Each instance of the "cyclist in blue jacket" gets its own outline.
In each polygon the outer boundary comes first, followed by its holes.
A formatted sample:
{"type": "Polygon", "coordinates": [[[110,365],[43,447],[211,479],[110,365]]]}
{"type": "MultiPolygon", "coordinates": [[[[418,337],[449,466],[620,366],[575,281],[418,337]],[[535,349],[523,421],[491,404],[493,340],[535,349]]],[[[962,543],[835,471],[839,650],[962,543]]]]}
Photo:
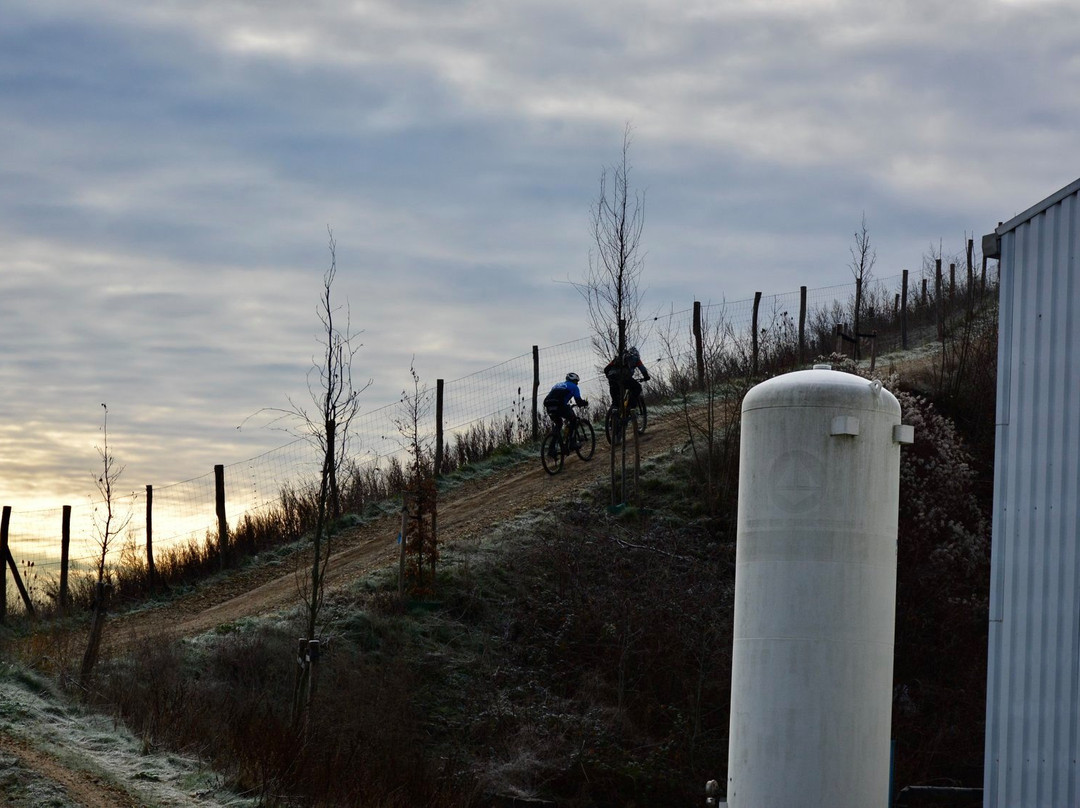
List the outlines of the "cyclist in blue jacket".
{"type": "MultiPolygon", "coordinates": [[[[566,375],[565,380],[555,384],[546,396],[543,402],[544,409],[553,422],[562,443],[563,439],[562,425],[564,419],[568,421],[571,427],[570,432],[573,436],[578,420],[570,404],[571,398],[581,407],[588,407],[588,401],[582,398],[580,389],[578,385],[580,378],[577,373],[571,372],[566,375]]],[[[562,447],[564,454],[568,453],[568,447],[563,443],[562,447]]],[[[554,455],[554,443],[549,452],[554,455]]],[[[570,450],[577,447],[570,446],[570,450]]]]}

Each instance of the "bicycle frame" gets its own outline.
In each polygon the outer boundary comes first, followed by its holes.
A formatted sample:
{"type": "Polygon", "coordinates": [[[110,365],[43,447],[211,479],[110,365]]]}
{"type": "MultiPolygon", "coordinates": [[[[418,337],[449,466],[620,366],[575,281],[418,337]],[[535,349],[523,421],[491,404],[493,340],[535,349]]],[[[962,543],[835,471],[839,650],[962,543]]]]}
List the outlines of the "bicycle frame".
{"type": "MultiPolygon", "coordinates": [[[[582,460],[587,461],[591,459],[595,448],[595,433],[588,419],[575,413],[575,419],[566,418],[560,428],[556,429],[554,421],[547,431],[541,445],[541,461],[548,474],[555,474],[561,471],[566,457],[575,451],[582,460]]],[[[571,409],[582,409],[571,404],[571,409]]]]}

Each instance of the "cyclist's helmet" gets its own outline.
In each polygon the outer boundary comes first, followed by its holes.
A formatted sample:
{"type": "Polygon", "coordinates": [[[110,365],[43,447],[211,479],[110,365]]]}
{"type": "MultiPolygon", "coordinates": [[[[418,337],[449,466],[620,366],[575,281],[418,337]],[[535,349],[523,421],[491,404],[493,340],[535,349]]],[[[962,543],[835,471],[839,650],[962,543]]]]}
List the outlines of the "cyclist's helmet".
{"type": "Polygon", "coordinates": [[[571,372],[566,375],[566,381],[576,384],[579,382],[580,378],[578,374],[573,372],[571,372]]]}
{"type": "Polygon", "coordinates": [[[630,347],[627,352],[627,355],[630,361],[635,363],[640,360],[640,353],[636,347],[630,347]]]}

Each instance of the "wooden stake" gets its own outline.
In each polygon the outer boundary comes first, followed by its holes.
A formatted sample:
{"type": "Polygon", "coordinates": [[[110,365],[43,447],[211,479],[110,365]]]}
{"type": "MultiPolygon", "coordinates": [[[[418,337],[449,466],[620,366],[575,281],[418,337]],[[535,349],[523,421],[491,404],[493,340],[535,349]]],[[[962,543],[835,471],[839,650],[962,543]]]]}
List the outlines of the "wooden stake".
{"type": "Polygon", "coordinates": [[[901,341],[903,349],[908,349],[908,343],[907,313],[908,307],[908,293],[909,271],[904,269],[902,279],[901,306],[900,318],[901,326],[901,341]]]}
{"type": "MultiPolygon", "coordinates": [[[[36,616],[34,608],[10,550],[9,543],[9,530],[11,510],[11,506],[4,506],[0,520],[0,551],[3,555],[3,559],[0,559],[0,566],[6,561],[27,610],[31,617],[36,616]]],[[[2,609],[0,613],[0,619],[6,619],[6,576],[0,576],[5,584],[0,587],[0,595],[4,597],[2,609]]]]}
{"type": "Polygon", "coordinates": [[[540,438],[539,427],[538,395],[540,382],[539,373],[539,351],[537,345],[532,346],[533,366],[532,409],[532,439],[535,443],[540,438]]]}
{"type": "Polygon", "coordinates": [[[59,598],[59,607],[62,614],[66,613],[70,602],[68,578],[69,557],[71,522],[71,505],[64,505],[62,513],[61,559],[59,598]]]}
{"type": "Polygon", "coordinates": [[[156,585],[156,574],[153,550],[153,528],[152,521],[153,485],[146,485],[146,507],[145,511],[146,535],[146,548],[148,571],[148,582],[151,593],[155,591],[156,585]]]}
{"type": "Polygon", "coordinates": [[[436,438],[434,465],[434,476],[439,477],[441,473],[443,464],[443,417],[444,383],[444,379],[437,379],[436,384],[436,399],[435,416],[436,420],[435,429],[435,440],[436,438]]]}
{"type": "Polygon", "coordinates": [[[805,285],[800,287],[800,303],[799,326],[798,336],[799,342],[799,364],[802,365],[806,363],[805,354],[806,343],[805,336],[805,325],[807,313],[807,288],[805,285]]]}
{"type": "Polygon", "coordinates": [[[692,329],[695,342],[695,352],[697,369],[698,389],[700,391],[704,390],[705,384],[705,372],[703,352],[703,341],[701,315],[701,303],[698,301],[694,301],[693,308],[693,322],[692,329]]]}
{"type": "Polygon", "coordinates": [[[407,494],[403,493],[401,524],[399,537],[400,541],[399,566],[399,597],[404,598],[405,592],[406,543],[407,541],[407,531],[408,509],[407,494]]]}
{"type": "MultiPolygon", "coordinates": [[[[5,559],[9,552],[8,548],[9,538],[9,530],[11,511],[11,506],[3,506],[2,513],[2,517],[0,517],[0,553],[5,559]]],[[[0,623],[6,622],[7,599],[6,583],[7,578],[6,574],[0,574],[0,623]]],[[[0,565],[1,567],[4,559],[0,559],[0,565]]]]}
{"type": "Polygon", "coordinates": [[[226,565],[226,557],[229,539],[228,534],[228,526],[226,513],[224,471],[224,466],[219,464],[214,466],[216,513],[218,521],[218,538],[220,567],[224,569],[226,565]]]}

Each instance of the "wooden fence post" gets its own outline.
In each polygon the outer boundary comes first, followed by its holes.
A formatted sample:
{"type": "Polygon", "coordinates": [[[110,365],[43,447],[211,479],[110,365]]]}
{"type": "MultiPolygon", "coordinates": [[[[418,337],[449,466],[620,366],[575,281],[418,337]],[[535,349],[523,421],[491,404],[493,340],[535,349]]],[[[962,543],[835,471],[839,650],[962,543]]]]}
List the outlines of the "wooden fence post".
{"type": "Polygon", "coordinates": [[[437,477],[441,474],[443,461],[443,412],[444,390],[444,379],[437,379],[436,384],[436,424],[435,437],[436,441],[434,465],[434,476],[437,477]]]}
{"type": "Polygon", "coordinates": [[[759,357],[758,324],[759,308],[762,292],[755,292],[752,319],[752,375],[756,377],[758,373],[759,357]]]}
{"type": "MultiPolygon", "coordinates": [[[[9,542],[9,533],[11,506],[4,506],[0,520],[0,552],[3,556],[0,560],[0,567],[6,561],[29,615],[36,616],[33,604],[19,573],[18,568],[10,551],[9,542]]],[[[0,594],[3,598],[3,609],[0,613],[0,619],[6,620],[6,575],[2,576],[4,584],[0,588],[0,594]]]]}
{"type": "Polygon", "coordinates": [[[843,324],[837,323],[835,327],[835,354],[844,354],[843,345],[843,324]]]}
{"type": "Polygon", "coordinates": [[[305,705],[305,727],[310,728],[309,720],[314,703],[317,688],[321,654],[321,644],[319,639],[309,639],[307,644],[306,657],[309,668],[309,674],[307,680],[307,689],[305,705]]]}
{"type": "Polygon", "coordinates": [[[805,326],[807,311],[807,288],[805,285],[800,287],[800,308],[798,332],[799,349],[799,366],[803,365],[806,361],[805,356],[806,343],[805,336],[805,326]]]}
{"type": "Polygon", "coordinates": [[[156,572],[153,551],[153,527],[152,523],[153,501],[153,486],[148,484],[146,487],[146,507],[145,512],[146,548],[148,571],[148,581],[151,592],[155,591],[156,583],[156,572]]]}
{"type": "Polygon", "coordinates": [[[226,564],[226,556],[229,542],[225,498],[224,466],[219,464],[214,466],[215,480],[215,493],[216,511],[218,522],[218,537],[220,565],[223,570],[226,564]]]}
{"type": "Polygon", "coordinates": [[[71,515],[72,509],[70,505],[64,505],[62,511],[61,554],[60,582],[58,598],[61,614],[65,614],[68,608],[70,599],[68,577],[71,524],[71,515]]]}
{"type": "Polygon", "coordinates": [[[626,473],[627,475],[627,445],[628,441],[627,432],[627,428],[633,428],[632,420],[628,425],[624,425],[621,429],[622,433],[620,443],[621,448],[620,455],[620,472],[621,476],[620,481],[621,491],[620,500],[620,504],[624,504],[628,503],[626,473]]]}
{"type": "Polygon", "coordinates": [[[954,302],[956,291],[956,267],[955,263],[950,263],[949,268],[950,275],[949,288],[949,299],[950,305],[954,302]]]}
{"type": "Polygon", "coordinates": [[[616,470],[616,442],[614,438],[617,425],[613,419],[612,424],[612,434],[609,443],[610,474],[611,506],[613,508],[619,504],[616,485],[617,481],[616,470]]]}
{"type": "Polygon", "coordinates": [[[921,278],[921,300],[924,307],[928,304],[928,283],[926,278],[921,278]]]}
{"type": "Polygon", "coordinates": [[[694,301],[693,308],[693,322],[692,329],[695,342],[695,352],[697,371],[697,382],[698,390],[701,391],[705,389],[705,370],[703,352],[703,341],[701,315],[701,305],[700,301],[694,301]]]}
{"type": "Polygon", "coordinates": [[[967,254],[966,258],[967,264],[967,275],[968,309],[969,317],[973,312],[974,308],[975,294],[973,257],[973,239],[969,238],[967,244],[967,254]]]}
{"type": "Polygon", "coordinates": [[[532,409],[532,440],[535,442],[539,440],[539,422],[538,397],[540,381],[539,374],[539,355],[538,346],[532,346],[533,368],[532,409]]]}
{"type": "Polygon", "coordinates": [[[861,314],[862,302],[862,277],[856,278],[856,291],[853,330],[855,339],[853,347],[853,358],[857,362],[861,359],[860,342],[861,314]]]}
{"type": "Polygon", "coordinates": [[[406,543],[407,539],[408,505],[408,496],[407,492],[402,492],[402,502],[401,525],[399,537],[400,544],[399,563],[399,597],[404,598],[405,592],[406,543]]]}
{"type": "Polygon", "coordinates": [[[11,511],[11,506],[3,506],[2,513],[0,517],[0,623],[6,623],[7,611],[7,591],[6,587],[7,577],[6,572],[3,568],[4,562],[8,554],[9,531],[11,511]]]}
{"type": "Polygon", "coordinates": [[[942,263],[940,257],[935,264],[935,296],[938,332],[938,341],[944,340],[944,311],[942,289],[943,282],[942,273],[942,263]]]}
{"type": "Polygon", "coordinates": [[[901,310],[900,314],[901,334],[901,342],[903,350],[908,348],[908,330],[907,325],[909,272],[906,268],[902,275],[901,310]]]}

